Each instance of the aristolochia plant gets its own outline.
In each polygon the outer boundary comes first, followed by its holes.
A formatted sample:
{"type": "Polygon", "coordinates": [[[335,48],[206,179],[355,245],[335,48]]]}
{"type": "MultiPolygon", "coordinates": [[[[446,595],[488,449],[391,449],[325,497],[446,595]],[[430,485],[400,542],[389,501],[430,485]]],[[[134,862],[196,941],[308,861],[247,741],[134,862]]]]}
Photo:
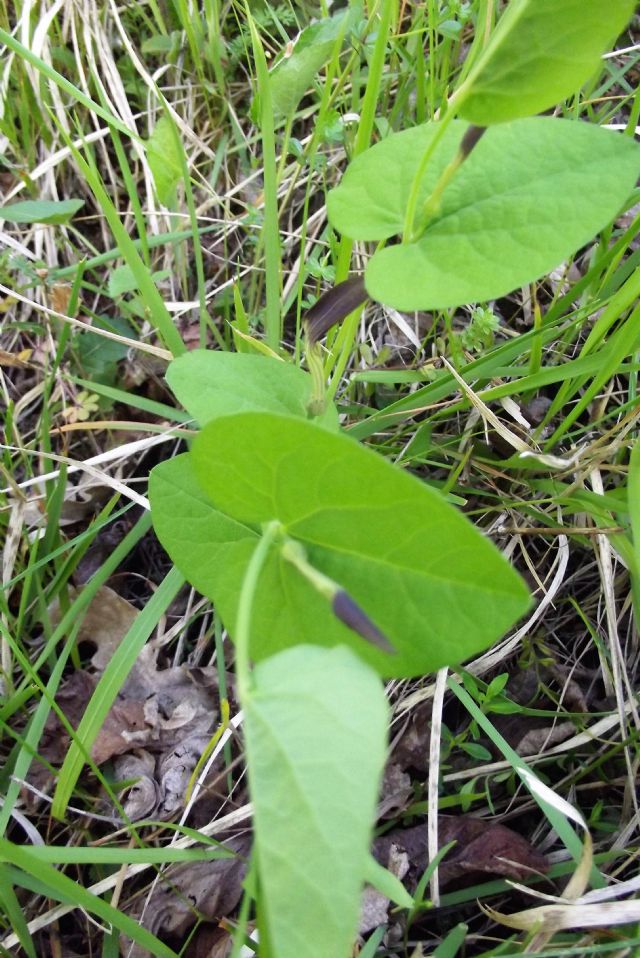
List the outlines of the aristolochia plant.
{"type": "MultiPolygon", "coordinates": [[[[249,781],[253,802],[261,951],[278,958],[347,958],[356,931],[361,883],[370,880],[403,905],[409,897],[369,856],[369,841],[386,746],[387,709],[380,678],[417,676],[465,659],[491,644],[523,614],[529,603],[527,589],[500,553],[440,494],[340,431],[335,406],[323,403],[317,355],[309,349],[311,376],[285,362],[260,356],[196,351],[173,361],[167,378],[176,396],[202,428],[190,452],[158,466],[151,475],[150,494],[156,533],[177,565],[200,592],[211,598],[236,646],[237,686],[244,712],[249,781]]],[[[400,309],[440,308],[496,297],[547,272],[609,222],[628,198],[640,169],[639,150],[629,138],[581,123],[548,117],[526,118],[574,92],[597,68],[600,53],[633,13],[633,0],[512,0],[484,50],[472,50],[471,64],[440,121],[391,135],[355,160],[327,202],[332,225],[354,240],[402,240],[375,252],[364,274],[367,295],[400,309]]],[[[356,285],[348,295],[362,299],[356,285]]]]}

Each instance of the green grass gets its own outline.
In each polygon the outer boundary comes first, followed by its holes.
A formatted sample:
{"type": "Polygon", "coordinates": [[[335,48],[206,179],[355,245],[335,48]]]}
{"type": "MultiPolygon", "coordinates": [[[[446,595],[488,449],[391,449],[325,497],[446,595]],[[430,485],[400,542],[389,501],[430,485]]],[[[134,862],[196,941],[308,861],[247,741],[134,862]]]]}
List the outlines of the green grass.
{"type": "MultiPolygon", "coordinates": [[[[288,361],[303,363],[302,315],[322,291],[363,266],[375,247],[339,238],[326,223],[324,200],[352,157],[389,132],[434,118],[475,57],[497,12],[491,0],[363,3],[344,42],[337,41],[291,116],[275,118],[268,73],[302,29],[335,9],[315,0],[244,3],[239,0],[111,5],[63,5],[41,28],[21,1],[0,5],[0,204],[29,199],[84,199],[82,211],[66,226],[0,225],[0,403],[4,426],[0,458],[0,533],[3,549],[0,625],[2,767],[0,771],[0,950],[33,956],[61,951],[115,956],[130,938],[147,954],[172,955],[207,928],[195,912],[183,937],[150,932],[136,910],[160,879],[216,855],[205,836],[246,828],[249,813],[232,673],[233,650],[214,609],[182,583],[153,538],[145,497],[149,470],[194,433],[163,381],[168,357],[194,347],[274,352],[288,361]],[[156,642],[162,669],[187,665],[215,676],[218,698],[230,702],[233,732],[218,746],[187,809],[131,822],[124,808],[130,796],[110,761],[95,765],[91,746],[143,646],[156,642]],[[91,651],[79,638],[90,603],[105,583],[139,610],[75,725],[56,697],[72,673],[91,669],[91,651]],[[162,117],[168,119],[177,166],[173,199],[162,206],[144,148],[162,117]],[[69,742],[43,797],[28,789],[50,716],[58,714],[69,742]],[[127,441],[150,440],[118,461],[103,455],[127,441]],[[125,291],[117,290],[123,266],[133,279],[125,291]],[[86,327],[99,339],[88,359],[86,327]],[[157,432],[172,438],[152,447],[157,432]]],[[[410,767],[411,795],[381,828],[419,824],[462,811],[513,827],[550,856],[550,876],[531,887],[557,897],[582,867],[595,889],[637,876],[638,648],[638,409],[640,253],[637,191],[617,220],[561,270],[491,306],[500,323],[485,340],[469,334],[471,309],[405,316],[411,339],[382,307],[369,303],[326,339],[325,372],[349,433],[448,494],[509,556],[545,608],[499,646],[467,664],[464,685],[452,677],[432,720],[439,730],[431,791],[425,771],[410,767]],[[549,735],[532,754],[517,754],[517,738],[542,725],[549,735]],[[541,395],[550,401],[540,420],[517,421],[541,395]],[[539,454],[523,460],[508,438],[512,432],[539,454]],[[487,702],[492,679],[507,672],[504,692],[487,702]],[[567,817],[565,801],[579,811],[591,837],[567,817]]],[[[571,928],[544,938],[505,927],[479,904],[506,915],[542,904],[498,880],[476,878],[470,887],[440,888],[440,907],[422,909],[404,937],[375,930],[364,944],[363,956],[458,956],[637,954],[640,912],[627,924],[571,928]]],[[[558,109],[563,116],[635,130],[640,112],[634,27],[616,42],[631,51],[603,59],[600,74],[558,109]]],[[[412,728],[427,755],[434,676],[389,686],[397,748],[412,728]]],[[[251,933],[256,877],[225,921],[251,933]]],[[[220,728],[215,719],[200,743],[201,755],[220,728]]]]}

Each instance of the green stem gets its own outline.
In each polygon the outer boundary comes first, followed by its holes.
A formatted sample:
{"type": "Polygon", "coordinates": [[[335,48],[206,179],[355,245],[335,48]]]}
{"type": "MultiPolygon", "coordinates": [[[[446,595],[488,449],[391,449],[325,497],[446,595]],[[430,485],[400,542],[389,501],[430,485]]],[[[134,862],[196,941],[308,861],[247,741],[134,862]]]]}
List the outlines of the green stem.
{"type": "Polygon", "coordinates": [[[282,525],[277,521],[273,521],[264,526],[262,536],[252,555],[243,580],[240,594],[235,641],[236,647],[236,676],[238,693],[241,704],[244,708],[248,699],[250,690],[250,667],[249,644],[252,609],[259,577],[271,547],[282,531],[282,525]]]}
{"type": "Polygon", "coordinates": [[[406,244],[415,240],[414,226],[417,210],[420,188],[427,168],[451,121],[455,114],[452,100],[444,117],[437,125],[436,132],[424,153],[422,159],[414,177],[408,202],[405,217],[402,242],[406,244]]]}
{"type": "Polygon", "coordinates": [[[282,558],[291,563],[312,585],[316,590],[320,594],[331,603],[340,589],[339,585],[315,568],[309,563],[303,546],[295,540],[285,540],[281,552],[282,558]]]}
{"type": "Polygon", "coordinates": [[[408,241],[413,242],[419,238],[433,219],[439,214],[444,192],[462,164],[468,156],[484,133],[487,128],[470,125],[464,135],[457,153],[442,172],[436,184],[424,205],[418,221],[414,225],[408,241]]]}
{"type": "MultiPolygon", "coordinates": [[[[429,224],[439,214],[443,193],[464,160],[464,155],[459,151],[444,170],[422,209],[419,219],[412,227],[408,239],[403,238],[403,242],[413,242],[419,238],[429,224]]],[[[405,230],[407,225],[405,222],[405,230]]]]}
{"type": "Polygon", "coordinates": [[[322,415],[326,407],[326,386],[324,368],[320,344],[316,343],[312,344],[307,341],[306,352],[306,358],[308,367],[312,380],[312,388],[311,397],[307,407],[307,411],[310,417],[316,417],[322,415]]]}

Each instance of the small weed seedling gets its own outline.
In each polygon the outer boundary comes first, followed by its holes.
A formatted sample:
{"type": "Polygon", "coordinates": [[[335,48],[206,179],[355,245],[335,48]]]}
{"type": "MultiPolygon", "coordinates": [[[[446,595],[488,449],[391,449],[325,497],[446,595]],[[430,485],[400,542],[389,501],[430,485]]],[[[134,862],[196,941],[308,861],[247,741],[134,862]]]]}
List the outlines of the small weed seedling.
{"type": "MultiPolygon", "coordinates": [[[[285,362],[254,355],[197,351],[174,360],[167,377],[173,391],[202,429],[189,452],[155,468],[149,488],[155,529],[176,564],[200,592],[211,598],[236,645],[237,685],[245,716],[245,739],[254,818],[261,955],[294,958],[347,958],[357,925],[361,884],[368,879],[401,904],[414,907],[404,889],[370,858],[369,845],[386,746],[387,708],[380,678],[417,676],[462,661],[491,644],[525,612],[530,600],[525,586],[498,551],[437,492],[340,431],[335,406],[322,400],[323,384],[311,346],[310,375],[285,362]]],[[[486,45],[479,30],[458,86],[439,121],[394,133],[357,157],[327,201],[330,223],[348,238],[381,242],[363,274],[367,296],[401,310],[438,309],[494,299],[548,272],[609,222],[628,200],[640,168],[640,153],[631,139],[587,124],[545,116],[532,117],[576,91],[596,71],[601,52],[632,15],[634,0],[512,0],[486,45]]]]}

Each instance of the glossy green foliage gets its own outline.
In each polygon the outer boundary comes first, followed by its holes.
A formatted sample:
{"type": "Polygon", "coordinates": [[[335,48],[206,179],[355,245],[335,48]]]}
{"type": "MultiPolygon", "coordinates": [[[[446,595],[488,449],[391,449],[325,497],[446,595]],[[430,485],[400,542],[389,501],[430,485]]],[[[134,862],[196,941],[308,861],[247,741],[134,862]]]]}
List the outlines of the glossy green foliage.
{"type": "MultiPolygon", "coordinates": [[[[586,242],[615,216],[632,190],[640,171],[640,148],[628,138],[582,123],[540,116],[489,128],[444,192],[438,212],[415,242],[387,247],[377,252],[369,261],[365,274],[366,289],[372,298],[399,309],[410,310],[448,307],[496,298],[547,273],[586,242]]],[[[438,127],[427,124],[390,136],[357,158],[349,167],[340,185],[329,194],[328,211],[332,226],[353,239],[381,240],[402,232],[410,189],[423,155],[438,127]]],[[[434,153],[422,183],[418,208],[423,205],[444,167],[453,159],[465,128],[463,121],[453,121],[434,153]]]]}
{"type": "Polygon", "coordinates": [[[632,16],[635,5],[634,0],[511,0],[486,48],[461,89],[459,115],[477,125],[486,125],[527,116],[544,111],[576,92],[598,70],[600,56],[621,31],[632,16]]]}
{"type": "Polygon", "coordinates": [[[251,792],[254,804],[255,847],[262,890],[262,904],[271,953],[279,958],[348,958],[355,936],[360,905],[359,897],[366,871],[378,789],[385,760],[388,708],[381,684],[375,673],[347,648],[323,649],[302,644],[260,663],[254,671],[254,685],[245,704],[245,734],[251,792]]]}
{"type": "MultiPolygon", "coordinates": [[[[258,355],[194,350],[174,361],[168,370],[167,380],[177,398],[193,418],[202,426],[214,418],[235,413],[260,410],[306,418],[312,389],[311,377],[294,365],[258,355]]],[[[330,404],[318,421],[332,430],[338,428],[338,416],[334,405],[330,404]]]]}
{"type": "Polygon", "coordinates": [[[156,533],[176,564],[201,592],[212,597],[233,636],[240,584],[262,522],[278,519],[290,536],[305,545],[310,563],[349,592],[394,646],[395,655],[378,649],[341,624],[333,615],[328,602],[274,547],[260,578],[252,620],[251,655],[257,661],[302,641],[322,645],[348,644],[383,676],[413,676],[465,659],[495,641],[527,608],[529,598],[522,582],[495,548],[437,492],[344,435],[332,433],[303,420],[262,413],[247,413],[213,420],[196,439],[191,456],[160,465],[152,474],[150,490],[156,533]]]}

